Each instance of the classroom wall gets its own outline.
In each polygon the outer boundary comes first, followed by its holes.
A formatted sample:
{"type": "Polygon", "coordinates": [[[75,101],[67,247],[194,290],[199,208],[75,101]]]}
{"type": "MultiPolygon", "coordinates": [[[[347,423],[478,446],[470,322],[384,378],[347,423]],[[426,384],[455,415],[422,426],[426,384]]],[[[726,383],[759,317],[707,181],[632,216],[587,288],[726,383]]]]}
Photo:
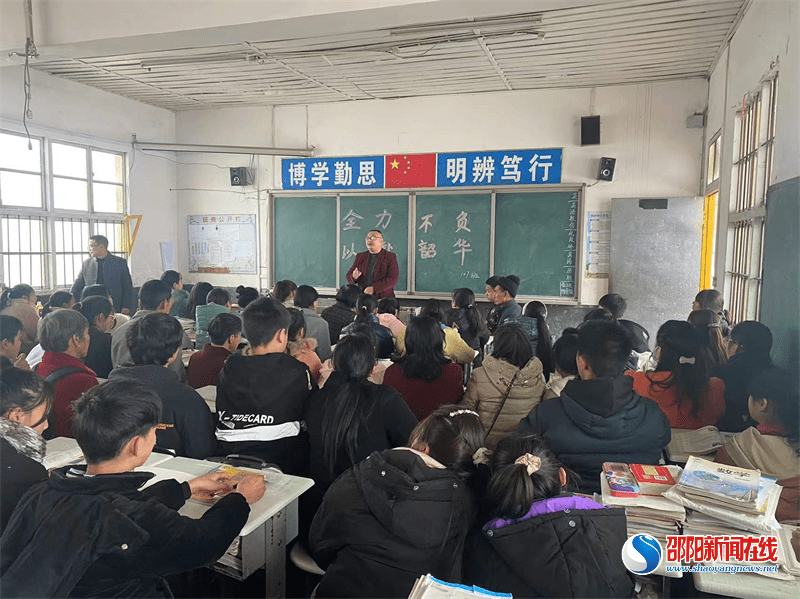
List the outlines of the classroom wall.
{"type": "MultiPolygon", "coordinates": [[[[446,151],[554,147],[564,147],[562,183],[594,183],[601,155],[618,158],[614,181],[600,183],[586,190],[586,211],[610,210],[613,197],[678,197],[699,195],[703,140],[703,129],[686,129],[686,117],[705,110],[708,91],[706,80],[696,79],[664,83],[620,86],[591,89],[548,90],[415,98],[398,100],[299,106],[280,106],[275,108],[275,145],[286,147],[314,145],[319,156],[438,152],[446,151]],[[601,114],[601,146],[580,147],[580,116],[601,114]]],[[[584,279],[580,299],[582,303],[595,303],[607,290],[607,279],[584,279]]],[[[280,187],[280,169],[274,169],[273,187],[280,187]]]]}
{"type": "MultiPolygon", "coordinates": [[[[162,273],[159,241],[175,239],[177,234],[177,210],[175,193],[169,190],[175,186],[176,168],[168,158],[174,155],[149,156],[137,151],[135,159],[131,151],[132,134],[136,133],[139,140],[173,142],[175,133],[175,113],[31,70],[32,118],[28,120],[30,133],[129,152],[129,213],[145,215],[129,262],[134,283],[138,285],[162,273]]],[[[21,67],[1,67],[0,72],[0,126],[18,131],[22,130],[23,71],[21,67]]]]}
{"type": "MultiPolygon", "coordinates": [[[[268,287],[267,275],[268,253],[266,249],[266,197],[266,191],[259,192],[259,187],[267,187],[267,182],[272,180],[272,158],[262,156],[252,158],[252,171],[254,175],[254,185],[243,187],[231,187],[229,167],[251,166],[251,156],[232,154],[201,154],[187,153],[178,155],[177,176],[177,208],[179,269],[188,283],[207,281],[213,285],[233,287],[243,285],[257,288],[268,287]],[[189,273],[188,265],[187,216],[197,214],[260,214],[260,256],[264,271],[252,275],[230,274],[189,273]]],[[[272,108],[258,107],[183,112],[176,115],[176,135],[178,143],[257,146],[272,146],[272,108]]]]}
{"type": "Polygon", "coordinates": [[[800,105],[798,101],[800,6],[795,0],[754,0],[731,41],[728,49],[713,72],[710,80],[707,136],[706,145],[716,131],[722,128],[722,152],[717,260],[715,267],[717,288],[722,288],[725,277],[726,254],[730,252],[727,230],[728,209],[731,196],[731,175],[735,118],[745,94],[757,90],[763,77],[776,67],[778,72],[777,124],[772,175],[769,186],[774,189],[781,189],[782,204],[779,208],[786,214],[785,223],[770,217],[768,202],[767,236],[763,277],[761,321],[772,329],[775,339],[773,355],[778,363],[797,367],[800,332],[800,306],[797,295],[797,273],[790,268],[786,270],[784,260],[770,259],[785,249],[796,254],[798,230],[796,205],[793,209],[785,195],[787,190],[794,190],[795,203],[800,203],[796,181],[792,187],[785,184],[800,175],[800,105]]]}

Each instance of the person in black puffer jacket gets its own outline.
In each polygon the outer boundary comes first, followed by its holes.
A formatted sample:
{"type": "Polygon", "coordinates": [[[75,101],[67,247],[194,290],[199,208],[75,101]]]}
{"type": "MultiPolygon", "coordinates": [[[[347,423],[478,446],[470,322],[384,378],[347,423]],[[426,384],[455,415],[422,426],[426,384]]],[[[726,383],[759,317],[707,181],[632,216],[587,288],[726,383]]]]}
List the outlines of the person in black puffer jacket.
{"type": "Polygon", "coordinates": [[[353,322],[356,316],[355,309],[357,300],[361,294],[360,289],[355,285],[345,285],[340,287],[335,297],[335,303],[322,311],[320,315],[328,324],[330,341],[333,346],[338,342],[342,328],[353,322]]]}
{"type": "Polygon", "coordinates": [[[578,331],[578,347],[577,364],[581,380],[570,380],[562,391],[560,397],[538,403],[520,423],[517,432],[527,435],[533,434],[541,436],[563,464],[577,473],[582,479],[581,491],[587,493],[600,492],[599,476],[604,462],[657,464],[663,448],[670,443],[671,435],[670,422],[657,404],[633,391],[633,379],[622,374],[631,350],[632,341],[626,331],[617,323],[604,321],[591,321],[583,324],[578,331]]]}
{"type": "Polygon", "coordinates": [[[479,367],[482,363],[484,346],[488,341],[489,333],[483,318],[475,305],[475,294],[470,288],[458,288],[453,291],[452,298],[452,308],[447,311],[445,324],[456,328],[462,338],[471,348],[480,352],[473,362],[474,367],[479,367]]]}
{"type": "Polygon", "coordinates": [[[472,466],[472,456],[483,443],[484,432],[476,413],[456,406],[443,406],[412,431],[409,447],[376,452],[341,476],[330,488],[312,524],[309,541],[311,555],[326,572],[316,591],[316,597],[367,597],[404,598],[408,596],[417,578],[429,573],[446,581],[460,582],[463,547],[468,529],[475,515],[475,503],[463,474],[472,466]]]}
{"type": "Polygon", "coordinates": [[[501,440],[491,461],[492,476],[489,483],[484,507],[492,519],[479,529],[472,532],[465,550],[464,572],[467,583],[518,597],[630,597],[634,586],[622,562],[622,548],[627,538],[625,509],[604,507],[591,499],[563,492],[568,474],[539,437],[511,435],[501,440]]]}

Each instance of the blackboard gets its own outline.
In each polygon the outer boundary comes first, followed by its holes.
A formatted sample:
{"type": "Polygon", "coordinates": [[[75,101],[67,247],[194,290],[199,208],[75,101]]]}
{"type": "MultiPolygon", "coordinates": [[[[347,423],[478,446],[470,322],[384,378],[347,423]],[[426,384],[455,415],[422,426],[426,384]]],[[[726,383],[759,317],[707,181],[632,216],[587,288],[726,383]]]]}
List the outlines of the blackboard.
{"type": "Polygon", "coordinates": [[[315,196],[273,195],[273,281],[286,278],[327,291],[342,285],[356,253],[364,251],[366,234],[371,228],[379,229],[397,257],[400,272],[396,292],[407,292],[425,296],[450,294],[454,288],[469,287],[479,296],[484,293],[486,279],[492,274],[500,275],[515,274],[522,280],[517,295],[574,300],[578,294],[575,280],[580,242],[580,192],[576,189],[526,189],[517,191],[468,190],[377,194],[347,193],[315,196]],[[408,290],[409,272],[412,288],[408,290]]]}
{"type": "Polygon", "coordinates": [[[396,253],[399,270],[398,284],[394,287],[396,292],[403,292],[407,290],[408,254],[408,231],[409,197],[405,195],[342,195],[340,201],[340,246],[339,250],[340,268],[339,285],[346,285],[346,274],[353,263],[355,254],[366,250],[365,239],[369,229],[377,229],[382,232],[386,250],[396,253]]]}
{"type": "Polygon", "coordinates": [[[778,365],[797,371],[800,366],[800,294],[800,254],[797,249],[800,242],[800,178],[796,177],[771,186],[767,192],[763,271],[763,285],[761,303],[761,322],[770,328],[773,334],[772,356],[778,365]]]}
{"type": "Polygon", "coordinates": [[[416,197],[415,248],[415,290],[420,293],[442,292],[449,293],[455,288],[467,287],[480,294],[485,288],[485,280],[489,277],[491,229],[491,194],[477,193],[440,194],[421,194],[416,197]]]}
{"type": "Polygon", "coordinates": [[[296,196],[274,197],[274,248],[275,280],[291,279],[298,285],[306,284],[318,287],[336,288],[336,265],[337,261],[336,232],[336,196],[300,197],[296,196]]]}
{"type": "Polygon", "coordinates": [[[499,275],[516,274],[521,280],[517,295],[556,296],[573,296],[577,256],[577,234],[578,192],[496,193],[496,215],[495,264],[494,273],[499,275]]]}

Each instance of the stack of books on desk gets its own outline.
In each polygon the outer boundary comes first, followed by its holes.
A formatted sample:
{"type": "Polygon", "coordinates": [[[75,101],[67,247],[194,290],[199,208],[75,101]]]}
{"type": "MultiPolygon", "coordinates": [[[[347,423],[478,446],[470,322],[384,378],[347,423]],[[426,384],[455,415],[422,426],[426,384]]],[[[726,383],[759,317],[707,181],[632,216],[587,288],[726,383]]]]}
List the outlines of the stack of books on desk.
{"type": "Polygon", "coordinates": [[[669,499],[702,514],[706,518],[690,518],[689,528],[702,528],[706,530],[719,530],[708,534],[730,534],[731,529],[740,535],[744,530],[764,534],[774,534],[779,528],[775,514],[782,487],[776,484],[776,479],[762,476],[758,470],[751,470],[712,462],[691,455],[677,484],[663,495],[669,499]]]}
{"type": "Polygon", "coordinates": [[[409,599],[459,599],[469,597],[475,597],[488,599],[493,598],[504,598],[511,599],[512,595],[508,593],[499,593],[485,590],[475,586],[469,586],[446,582],[427,574],[417,580],[409,595],[409,599]]]}
{"type": "MultiPolygon", "coordinates": [[[[612,496],[607,477],[601,473],[601,495],[600,500],[603,505],[614,507],[622,507],[626,508],[628,532],[629,536],[642,533],[650,534],[665,544],[667,535],[680,534],[681,524],[686,520],[686,511],[683,506],[662,496],[641,494],[636,497],[618,497],[612,496]]],[[[677,479],[681,470],[678,466],[669,466],[670,474],[677,479]]]]}

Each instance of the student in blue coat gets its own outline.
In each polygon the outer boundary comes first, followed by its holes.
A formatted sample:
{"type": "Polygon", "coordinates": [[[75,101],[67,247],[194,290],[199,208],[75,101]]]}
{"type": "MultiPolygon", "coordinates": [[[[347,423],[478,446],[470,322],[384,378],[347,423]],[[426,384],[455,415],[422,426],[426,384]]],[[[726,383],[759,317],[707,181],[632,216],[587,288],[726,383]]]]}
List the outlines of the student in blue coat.
{"type": "Polygon", "coordinates": [[[656,403],[641,396],[633,390],[633,379],[622,374],[633,344],[630,336],[618,323],[607,321],[588,321],[578,331],[577,363],[580,380],[569,381],[562,391],[560,397],[537,404],[520,423],[517,432],[527,435],[533,434],[541,436],[563,464],[577,473],[582,479],[581,491],[588,493],[600,492],[599,478],[603,462],[616,462],[653,464],[658,462],[664,447],[671,441],[670,422],[656,403]]]}

